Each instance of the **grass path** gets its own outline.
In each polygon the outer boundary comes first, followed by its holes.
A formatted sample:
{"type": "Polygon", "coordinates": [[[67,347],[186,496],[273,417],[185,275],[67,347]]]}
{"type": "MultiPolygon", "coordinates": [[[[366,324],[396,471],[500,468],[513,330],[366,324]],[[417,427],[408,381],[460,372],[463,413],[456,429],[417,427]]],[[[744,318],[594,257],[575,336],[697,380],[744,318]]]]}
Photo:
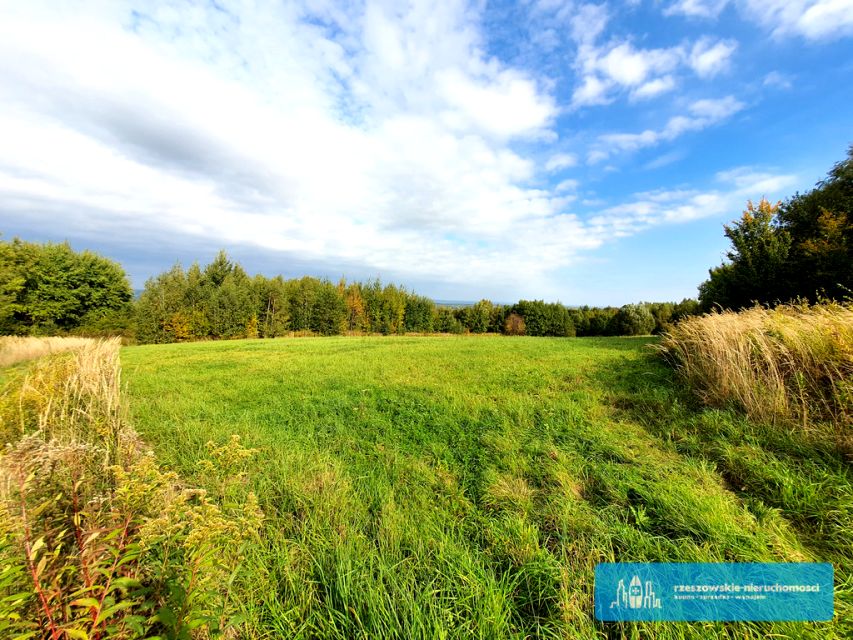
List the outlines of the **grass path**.
{"type": "Polygon", "coordinates": [[[853,637],[853,474],[849,465],[800,434],[762,428],[726,411],[697,409],[677,388],[668,369],[650,356],[644,338],[559,339],[490,337],[346,338],[222,342],[124,348],[121,354],[134,424],[162,461],[202,487],[207,480],[195,465],[208,440],[222,441],[235,433],[258,452],[249,481],[268,517],[263,545],[249,550],[241,589],[249,634],[259,637],[415,638],[640,637],[837,638],[853,637]],[[836,567],[836,621],[832,623],[600,625],[592,619],[592,573],[596,562],[609,561],[831,561],[836,567]]]}

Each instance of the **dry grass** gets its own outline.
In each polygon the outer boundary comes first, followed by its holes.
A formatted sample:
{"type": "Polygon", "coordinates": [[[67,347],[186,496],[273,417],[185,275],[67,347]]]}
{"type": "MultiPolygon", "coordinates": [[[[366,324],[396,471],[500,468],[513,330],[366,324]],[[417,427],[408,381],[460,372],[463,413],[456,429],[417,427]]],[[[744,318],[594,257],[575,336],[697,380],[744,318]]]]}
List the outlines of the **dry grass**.
{"type": "Polygon", "coordinates": [[[32,337],[0,336],[0,367],[7,366],[23,361],[34,359],[45,355],[82,348],[94,342],[92,339],[86,338],[64,337],[48,337],[44,338],[32,337]]]}
{"type": "Polygon", "coordinates": [[[851,420],[853,416],[853,307],[835,304],[811,306],[785,305],[772,310],[758,307],[740,312],[717,312],[684,320],[662,339],[661,347],[691,387],[705,403],[718,406],[735,405],[757,420],[773,423],[796,423],[807,429],[825,430],[828,426],[845,450],[853,450],[851,438],[851,420]]]}
{"type": "MultiPolygon", "coordinates": [[[[68,345],[54,342],[53,353],[70,352],[65,356],[44,359],[32,364],[19,383],[12,402],[4,402],[0,408],[0,434],[4,442],[11,442],[36,429],[47,439],[62,443],[75,442],[97,442],[101,445],[106,444],[104,464],[114,464],[116,456],[120,454],[117,448],[136,440],[136,433],[124,422],[120,390],[121,376],[119,358],[120,338],[102,340],[63,338],[48,338],[47,341],[68,341],[68,345]]],[[[38,347],[29,348],[29,353],[34,353],[38,347]]]]}

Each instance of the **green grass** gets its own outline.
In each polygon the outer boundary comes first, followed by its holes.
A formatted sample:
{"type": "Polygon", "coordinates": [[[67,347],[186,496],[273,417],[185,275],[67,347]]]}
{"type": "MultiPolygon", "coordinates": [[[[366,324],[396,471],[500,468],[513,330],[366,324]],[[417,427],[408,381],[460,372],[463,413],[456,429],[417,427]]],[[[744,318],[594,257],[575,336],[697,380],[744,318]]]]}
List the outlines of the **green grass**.
{"type": "Polygon", "coordinates": [[[240,585],[249,637],[421,638],[626,637],[684,638],[849,637],[853,634],[853,476],[849,464],[802,433],[760,427],[731,412],[696,408],[640,338],[564,339],[488,337],[346,338],[218,342],[124,348],[121,354],[134,425],[154,448],[158,459],[201,487],[207,480],[196,465],[208,440],[222,441],[236,433],[258,450],[251,481],[267,517],[263,544],[249,551],[240,585]],[[836,619],[830,623],[717,623],[599,624],[592,617],[593,570],[598,561],[831,561],[836,569],[836,619]]]}

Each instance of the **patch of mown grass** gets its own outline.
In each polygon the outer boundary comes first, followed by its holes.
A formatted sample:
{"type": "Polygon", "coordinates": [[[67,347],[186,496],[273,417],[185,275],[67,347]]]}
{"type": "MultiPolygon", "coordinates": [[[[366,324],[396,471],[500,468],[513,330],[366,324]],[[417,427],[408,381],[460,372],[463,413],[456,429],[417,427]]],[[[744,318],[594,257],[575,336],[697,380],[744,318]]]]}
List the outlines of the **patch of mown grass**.
{"type": "Polygon", "coordinates": [[[792,435],[771,434],[728,411],[701,409],[677,387],[670,370],[648,352],[646,339],[544,339],[487,337],[347,338],[223,342],[124,348],[122,356],[134,423],[165,463],[203,487],[208,480],[195,464],[209,441],[240,433],[246,446],[260,449],[249,480],[267,517],[262,544],[250,549],[242,590],[243,611],[256,637],[418,638],[631,637],[846,638],[845,620],[851,618],[851,475],[843,460],[792,435]],[[719,623],[599,624],[592,617],[593,570],[597,562],[610,561],[830,561],[837,567],[836,621],[829,623],[719,623]]]}

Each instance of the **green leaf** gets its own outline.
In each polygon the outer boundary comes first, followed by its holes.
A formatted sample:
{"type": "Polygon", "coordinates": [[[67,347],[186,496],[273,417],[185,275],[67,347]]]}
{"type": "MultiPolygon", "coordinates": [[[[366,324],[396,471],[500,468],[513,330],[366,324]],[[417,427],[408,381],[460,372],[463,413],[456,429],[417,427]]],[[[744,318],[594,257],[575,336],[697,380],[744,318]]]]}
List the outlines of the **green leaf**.
{"type": "Polygon", "coordinates": [[[99,608],[99,601],[94,598],[80,598],[75,600],[70,603],[73,606],[85,607],[90,608],[99,608]]]}
{"type": "Polygon", "coordinates": [[[143,585],[139,580],[127,577],[121,577],[114,580],[112,584],[112,588],[127,589],[134,587],[139,587],[143,585]]]}
{"type": "Polygon", "coordinates": [[[174,628],[177,623],[177,619],[175,614],[171,608],[165,606],[160,608],[155,617],[159,621],[169,628],[174,628]]]}
{"type": "Polygon", "coordinates": [[[40,537],[31,547],[31,554],[34,558],[39,550],[45,546],[45,542],[44,537],[40,537]]]}
{"type": "Polygon", "coordinates": [[[123,601],[101,611],[95,622],[96,626],[116,613],[134,606],[134,601],[123,601]]]}

